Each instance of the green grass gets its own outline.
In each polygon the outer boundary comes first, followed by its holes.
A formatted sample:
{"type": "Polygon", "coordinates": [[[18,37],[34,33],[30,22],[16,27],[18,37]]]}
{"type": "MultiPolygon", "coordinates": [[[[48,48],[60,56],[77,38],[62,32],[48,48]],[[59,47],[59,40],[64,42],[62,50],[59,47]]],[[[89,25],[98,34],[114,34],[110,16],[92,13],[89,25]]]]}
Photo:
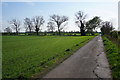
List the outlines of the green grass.
{"type": "Polygon", "coordinates": [[[109,62],[111,70],[112,70],[112,73],[113,79],[118,80],[120,80],[120,49],[118,48],[119,47],[114,44],[108,39],[104,36],[103,35],[103,40],[105,48],[105,52],[106,51],[109,62]]]}
{"type": "Polygon", "coordinates": [[[2,70],[3,74],[2,73],[3,78],[18,78],[23,77],[27,78],[32,76],[32,75],[36,73],[41,72],[48,67],[49,67],[57,61],[64,56],[69,54],[70,53],[74,51],[78,48],[82,46],[87,42],[95,36],[77,36],[79,37],[68,36],[64,37],[66,36],[3,36],[3,40],[2,42],[3,46],[2,48],[3,52],[2,56],[3,66],[2,65],[3,72],[2,70]]]}

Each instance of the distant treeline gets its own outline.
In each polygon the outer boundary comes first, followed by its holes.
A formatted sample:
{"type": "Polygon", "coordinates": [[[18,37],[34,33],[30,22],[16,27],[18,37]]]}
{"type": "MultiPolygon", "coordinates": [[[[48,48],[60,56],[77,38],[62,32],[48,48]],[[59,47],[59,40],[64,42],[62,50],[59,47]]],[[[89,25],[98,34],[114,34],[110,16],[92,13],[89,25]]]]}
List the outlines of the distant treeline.
{"type": "MultiPolygon", "coordinates": [[[[59,35],[59,33],[57,32],[38,32],[38,35],[41,36],[52,36],[59,35]]],[[[81,35],[80,32],[61,32],[61,36],[80,36],[81,35]]],[[[30,36],[31,35],[32,36],[36,35],[36,32],[19,32],[17,35],[20,36],[25,36],[29,35],[30,36]]],[[[16,35],[16,34],[16,32],[10,32],[12,33],[5,32],[1,34],[4,35],[16,35]]],[[[86,36],[88,36],[93,35],[91,33],[87,32],[86,31],[86,36]]],[[[94,36],[95,35],[97,35],[101,32],[95,32],[94,36]]]]}
{"type": "MultiPolygon", "coordinates": [[[[21,35],[19,34],[28,35],[48,35],[49,33],[53,35],[79,35],[84,36],[89,34],[90,35],[94,35],[97,29],[100,28],[103,22],[100,18],[99,16],[95,16],[91,19],[87,21],[85,21],[87,14],[83,14],[85,13],[81,11],[79,11],[75,13],[75,17],[76,19],[74,23],[75,23],[78,28],[79,33],[80,34],[76,34],[77,32],[71,33],[73,32],[67,32],[65,33],[61,31],[64,31],[64,27],[68,24],[69,17],[55,14],[49,16],[49,21],[47,23],[47,27],[46,25],[47,31],[48,32],[44,31],[46,32],[41,32],[42,29],[42,25],[47,21],[45,21],[43,16],[35,16],[31,18],[26,17],[25,19],[24,17],[24,26],[21,27],[21,23],[22,24],[18,19],[13,19],[9,21],[8,21],[10,25],[4,29],[4,31],[3,35],[21,35]],[[20,31],[22,27],[22,29],[24,28],[26,33],[21,33],[20,31]],[[13,29],[16,32],[14,33],[13,34],[13,29]],[[57,28],[57,32],[55,32],[56,30],[57,28]]],[[[75,27],[74,25],[73,27],[75,27]]]]}

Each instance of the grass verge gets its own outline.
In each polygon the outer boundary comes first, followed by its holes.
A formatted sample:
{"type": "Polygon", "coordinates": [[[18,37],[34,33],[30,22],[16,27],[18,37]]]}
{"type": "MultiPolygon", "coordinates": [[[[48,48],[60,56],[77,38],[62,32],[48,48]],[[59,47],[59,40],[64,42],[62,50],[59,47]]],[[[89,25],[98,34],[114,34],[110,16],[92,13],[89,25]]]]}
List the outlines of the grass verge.
{"type": "Polygon", "coordinates": [[[109,60],[110,67],[112,71],[112,75],[114,80],[120,80],[120,49],[117,47],[119,46],[117,46],[113,43],[111,42],[113,41],[111,41],[107,38],[104,36],[102,36],[104,44],[105,50],[107,54],[108,62],[109,60]]]}

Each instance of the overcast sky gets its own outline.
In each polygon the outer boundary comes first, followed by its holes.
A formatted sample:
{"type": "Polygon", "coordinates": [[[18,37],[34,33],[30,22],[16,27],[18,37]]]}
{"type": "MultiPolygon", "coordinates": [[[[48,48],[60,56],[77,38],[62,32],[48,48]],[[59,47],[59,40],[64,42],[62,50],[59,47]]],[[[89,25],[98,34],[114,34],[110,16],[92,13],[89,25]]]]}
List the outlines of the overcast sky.
{"type": "MultiPolygon", "coordinates": [[[[46,27],[46,25],[49,20],[49,16],[53,14],[64,15],[69,17],[68,25],[63,29],[66,31],[79,31],[79,29],[75,24],[75,13],[79,11],[83,11],[86,15],[87,13],[86,21],[93,18],[94,16],[98,16],[104,21],[111,21],[116,29],[118,29],[118,2],[117,0],[113,1],[114,0],[110,1],[104,1],[98,2],[100,1],[95,1],[87,2],[89,1],[73,2],[34,2],[31,0],[30,1],[32,2],[6,2],[9,0],[4,0],[6,1],[2,2],[2,30],[9,26],[8,20],[9,21],[15,18],[20,20],[22,24],[21,27],[23,27],[21,30],[22,31],[26,31],[23,28],[24,28],[23,23],[26,17],[31,18],[35,16],[43,16],[45,20],[45,24],[42,27],[42,31],[47,30],[46,27]]],[[[12,0],[10,1],[14,1],[16,0],[12,0]]]]}

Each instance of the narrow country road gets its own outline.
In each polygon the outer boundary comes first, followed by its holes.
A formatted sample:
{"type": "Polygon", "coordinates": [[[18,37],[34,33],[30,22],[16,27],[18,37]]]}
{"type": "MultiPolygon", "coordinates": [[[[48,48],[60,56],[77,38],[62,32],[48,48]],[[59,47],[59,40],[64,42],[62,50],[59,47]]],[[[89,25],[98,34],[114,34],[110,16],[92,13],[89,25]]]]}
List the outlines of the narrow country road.
{"type": "Polygon", "coordinates": [[[109,68],[108,59],[107,61],[106,54],[104,52],[104,48],[102,40],[101,35],[99,35],[94,38],[88,43],[77,51],[71,56],[55,68],[49,72],[49,73],[44,76],[44,78],[100,78],[98,79],[107,78],[111,78],[111,70],[109,68]]]}

